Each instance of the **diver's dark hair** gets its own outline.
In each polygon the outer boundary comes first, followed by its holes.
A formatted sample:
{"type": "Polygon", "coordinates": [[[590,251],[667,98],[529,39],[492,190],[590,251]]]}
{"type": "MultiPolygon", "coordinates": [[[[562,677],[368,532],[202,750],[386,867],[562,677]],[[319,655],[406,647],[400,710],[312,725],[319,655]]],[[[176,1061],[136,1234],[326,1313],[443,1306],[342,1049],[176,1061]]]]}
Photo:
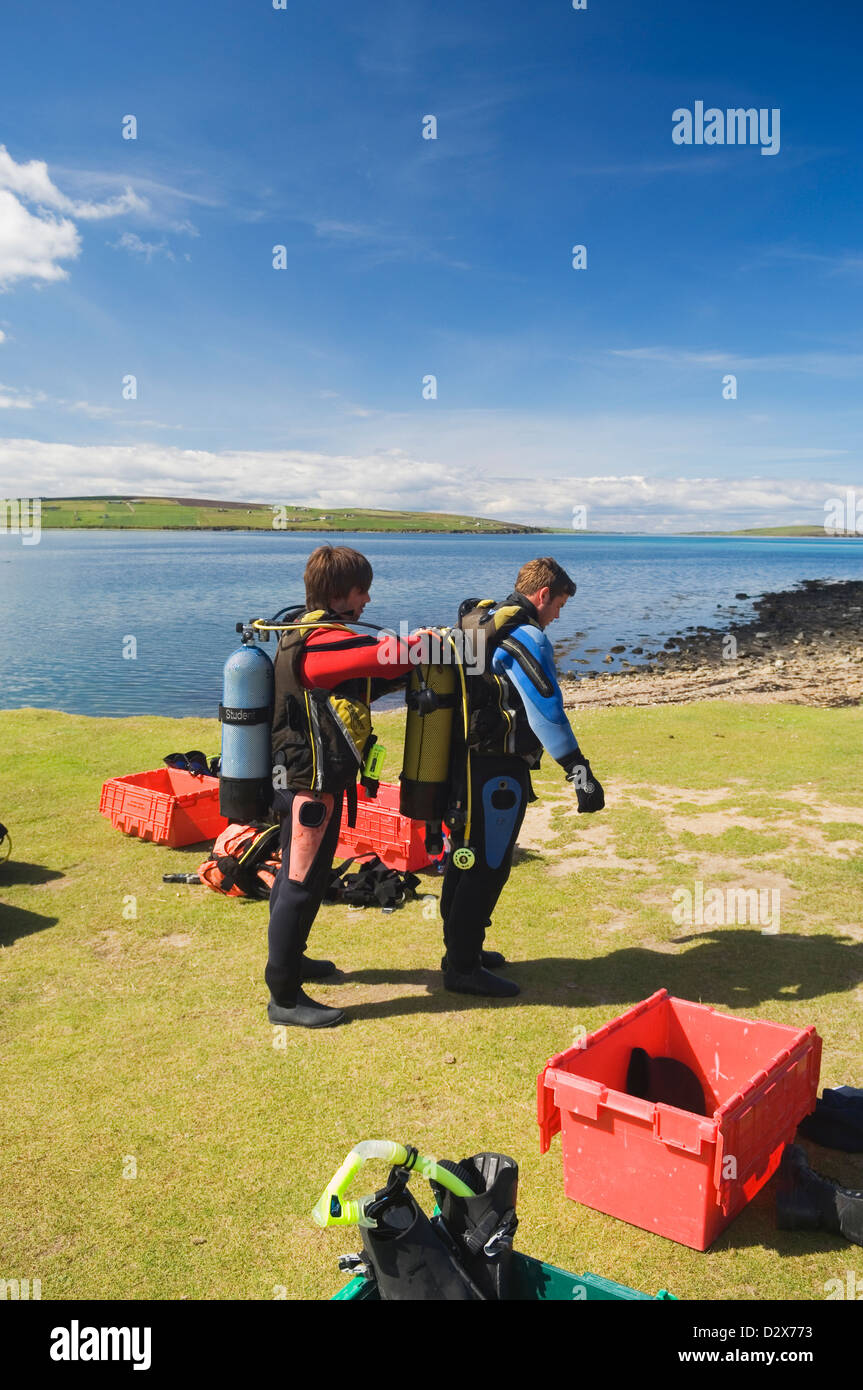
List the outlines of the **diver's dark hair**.
{"type": "Polygon", "coordinates": [[[373,573],[370,563],[361,553],[348,547],[323,545],[317,548],[309,557],[304,574],[307,608],[311,610],[331,607],[333,600],[345,597],[355,588],[367,590],[372,581],[373,573]]]}
{"type": "Polygon", "coordinates": [[[516,579],[515,588],[518,592],[528,597],[536,594],[545,587],[549,588],[552,599],[564,594],[571,596],[576,592],[576,584],[559,564],[551,557],[540,557],[525,563],[519,571],[516,579]]]}

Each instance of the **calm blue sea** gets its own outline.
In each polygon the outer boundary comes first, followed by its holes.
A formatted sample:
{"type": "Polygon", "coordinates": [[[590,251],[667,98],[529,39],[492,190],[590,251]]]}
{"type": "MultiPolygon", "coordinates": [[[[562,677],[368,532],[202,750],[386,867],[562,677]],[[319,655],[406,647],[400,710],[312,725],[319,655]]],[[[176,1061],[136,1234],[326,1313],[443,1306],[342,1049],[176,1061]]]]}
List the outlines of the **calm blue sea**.
{"type": "MultiPolygon", "coordinates": [[[[99,716],[147,714],[216,716],[223,662],[237,644],[235,622],[270,614],[303,596],[301,578],[306,558],[315,545],[335,537],[281,532],[217,533],[163,533],[44,531],[38,544],[26,547],[18,535],[0,534],[0,708],[35,706],[99,716]],[[122,654],[130,636],[136,639],[137,657],[127,660],[122,654]]],[[[338,539],[367,553],[376,573],[366,619],[388,626],[452,622],[462,597],[505,597],[522,562],[537,554],[552,553],[576,579],[579,589],[548,633],[559,646],[560,669],[581,672],[615,669],[602,662],[610,646],[621,642],[650,650],[689,627],[726,622],[751,615],[751,604],[734,596],[788,588],[804,578],[859,579],[863,570],[863,547],[858,541],[609,536],[564,533],[551,536],[343,536],[338,539]]]]}

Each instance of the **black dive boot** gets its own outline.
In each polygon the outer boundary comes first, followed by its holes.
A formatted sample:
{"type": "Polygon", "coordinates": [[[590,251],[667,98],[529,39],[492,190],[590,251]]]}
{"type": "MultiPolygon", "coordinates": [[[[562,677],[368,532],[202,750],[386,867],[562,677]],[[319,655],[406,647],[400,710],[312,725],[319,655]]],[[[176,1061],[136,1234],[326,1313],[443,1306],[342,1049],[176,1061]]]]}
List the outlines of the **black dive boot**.
{"type": "Polygon", "coordinates": [[[847,1189],[811,1169],[803,1149],[795,1145],[786,1145],[779,1171],[779,1185],[777,1191],[777,1227],[787,1230],[823,1230],[839,1235],[852,1242],[863,1245],[863,1192],[847,1189]]]}
{"type": "Polygon", "coordinates": [[[299,988],[294,1005],[290,1006],[279,1005],[271,998],[268,1005],[268,1019],[274,1025],[297,1026],[311,1028],[329,1027],[341,1023],[345,1016],[342,1010],[323,1005],[307,997],[303,990],[299,988]]]}
{"type": "Polygon", "coordinates": [[[407,1189],[408,1169],[396,1167],[392,1170],[386,1187],[365,1208],[365,1217],[374,1221],[374,1225],[361,1227],[363,1236],[363,1255],[376,1280],[382,1301],[479,1301],[483,1296],[474,1286],[428,1217],[407,1189]]]}
{"type": "MultiPolygon", "coordinates": [[[[480,964],[484,969],[491,970],[500,968],[506,963],[506,959],[504,955],[499,952],[482,949],[480,952],[480,964]]],[[[445,954],[441,960],[441,970],[445,972],[448,970],[447,957],[445,954]]]]}
{"type": "Polygon", "coordinates": [[[505,957],[502,953],[495,951],[482,949],[480,953],[480,963],[486,969],[494,969],[499,968],[506,963],[505,957]]]}
{"type": "Polygon", "coordinates": [[[442,961],[443,979],[444,987],[451,992],[490,997],[513,997],[520,994],[520,989],[513,981],[497,976],[477,962],[472,970],[465,972],[458,972],[452,969],[446,955],[442,961]]]}
{"type": "Polygon", "coordinates": [[[445,1187],[433,1181],[431,1185],[447,1231],[454,1240],[461,1260],[471,1279],[487,1300],[506,1300],[511,1298],[512,1242],[518,1222],[516,1214],[518,1167],[514,1160],[504,1155],[492,1153],[481,1153],[457,1163],[444,1160],[439,1164],[463,1180],[478,1195],[468,1198],[457,1197],[445,1187]]]}
{"type": "Polygon", "coordinates": [[[303,955],[301,961],[301,983],[318,981],[331,977],[339,972],[334,962],[327,960],[316,960],[303,955]]]}

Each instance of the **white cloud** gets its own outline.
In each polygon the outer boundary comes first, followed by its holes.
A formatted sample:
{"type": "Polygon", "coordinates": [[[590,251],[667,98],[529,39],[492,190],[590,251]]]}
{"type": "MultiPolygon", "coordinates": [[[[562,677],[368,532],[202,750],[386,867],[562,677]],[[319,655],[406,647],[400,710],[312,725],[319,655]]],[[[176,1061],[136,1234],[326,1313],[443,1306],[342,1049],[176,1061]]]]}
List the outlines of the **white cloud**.
{"type": "MultiPolygon", "coordinates": [[[[399,413],[381,411],[364,418],[348,411],[351,406],[370,403],[343,401],[329,411],[312,413],[301,423],[307,446],[326,454],[361,456],[397,448],[410,458],[431,459],[464,480],[464,487],[472,491],[485,479],[494,479],[494,489],[508,488],[510,480],[532,479],[538,489],[549,479],[569,478],[642,476],[649,479],[676,474],[705,478],[807,477],[832,475],[853,484],[860,476],[860,411],[852,411],[825,421],[821,412],[750,412],[735,403],[707,411],[671,410],[551,413],[538,414],[517,410],[444,410],[438,402],[421,402],[417,408],[399,413]]],[[[558,485],[559,518],[564,517],[564,497],[558,485]]]]}
{"type": "Polygon", "coordinates": [[[68,408],[75,412],[83,414],[92,419],[103,419],[112,417],[118,414],[118,410],[112,407],[96,405],[85,401],[78,401],[70,404],[68,408]]]}
{"type": "Polygon", "coordinates": [[[732,371],[748,370],[776,372],[801,372],[810,374],[840,377],[858,377],[863,375],[863,353],[845,353],[810,352],[795,354],[768,354],[760,356],[737,355],[724,351],[696,351],[658,346],[645,346],[626,349],[609,349],[609,356],[643,362],[655,362],[683,368],[707,368],[732,371]]]}
{"type": "Polygon", "coordinates": [[[6,333],[2,330],[0,330],[0,343],[4,342],[6,338],[6,333]]]}
{"type": "Polygon", "coordinates": [[[176,258],[164,240],[158,243],[144,242],[136,233],[126,232],[121,235],[117,242],[107,243],[114,249],[125,249],[131,254],[143,257],[148,264],[155,256],[162,255],[172,261],[176,258]]]}
{"type": "Polygon", "coordinates": [[[765,253],[764,261],[786,261],[821,264],[829,275],[860,274],[863,270],[863,255],[859,251],[830,254],[806,251],[792,247],[780,247],[773,247],[765,253]]]}
{"type": "Polygon", "coordinates": [[[499,519],[569,528],[574,506],[586,506],[589,529],[654,532],[700,530],[823,521],[826,500],[844,495],[845,484],[780,477],[651,477],[641,474],[584,473],[553,477],[485,475],[394,449],[359,455],[298,451],[206,451],[156,445],[69,445],[22,439],[0,439],[0,495],[76,495],[133,492],[155,495],[194,496],[327,507],[370,507],[466,513],[499,519]],[[267,478],[265,490],[249,480],[267,478]]]}
{"type": "Polygon", "coordinates": [[[19,164],[13,159],[4,145],[0,145],[0,291],[20,280],[52,282],[68,279],[68,270],[59,262],[77,259],[81,249],[81,239],[73,218],[86,221],[148,211],[150,205],[127,186],[121,194],[105,202],[77,201],[67,196],[51,181],[45,161],[34,160],[19,164]]]}
{"type": "MultiPolygon", "coordinates": [[[[190,202],[202,207],[213,208],[223,206],[222,200],[196,193],[135,174],[135,185],[151,197],[146,201],[149,208],[151,199],[162,204],[172,204],[176,202],[190,202]]],[[[83,189],[99,189],[112,186],[121,187],[126,191],[128,187],[124,176],[108,171],[83,170],[67,166],[57,166],[56,172],[66,180],[83,189]]]]}
{"type": "Polygon", "coordinates": [[[424,235],[410,231],[395,231],[382,227],[333,219],[310,219],[296,216],[293,220],[312,226],[316,236],[334,245],[352,244],[365,256],[369,256],[375,261],[403,260],[413,262],[433,261],[455,269],[470,270],[471,266],[466,262],[448,257],[424,235]]]}
{"type": "Polygon", "coordinates": [[[33,160],[18,165],[4,145],[0,145],[0,188],[5,188],[25,201],[85,220],[92,220],[121,215],[130,211],[145,212],[150,208],[147,200],[140,197],[127,184],[122,194],[102,203],[74,200],[66,196],[51,180],[45,161],[33,160]]]}
{"type": "Polygon", "coordinates": [[[141,198],[130,188],[126,188],[122,195],[103,203],[81,203],[63,199],[64,204],[69,202],[69,211],[80,220],[96,220],[118,216],[131,212],[145,212],[150,207],[146,200],[141,198]]]}
{"type": "Polygon", "coordinates": [[[5,390],[11,390],[14,388],[4,388],[0,387],[0,409],[32,409],[32,402],[28,399],[19,397],[17,393],[9,395],[5,394],[5,390]]]}
{"type": "Polygon", "coordinates": [[[0,189],[0,290],[20,279],[50,282],[66,279],[69,273],[58,261],[77,258],[80,252],[80,238],[74,223],[65,218],[57,219],[49,215],[34,215],[8,190],[0,189]]]}

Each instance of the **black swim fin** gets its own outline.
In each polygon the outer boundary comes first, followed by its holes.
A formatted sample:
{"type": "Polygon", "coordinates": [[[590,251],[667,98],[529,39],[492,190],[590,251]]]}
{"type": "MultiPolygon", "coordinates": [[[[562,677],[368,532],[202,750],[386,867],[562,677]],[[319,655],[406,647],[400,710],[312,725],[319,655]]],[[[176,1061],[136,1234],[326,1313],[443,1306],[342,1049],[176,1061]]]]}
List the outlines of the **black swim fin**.
{"type": "Polygon", "coordinates": [[[487,1300],[508,1300],[511,1296],[512,1242],[518,1222],[516,1214],[518,1166],[513,1159],[497,1153],[480,1153],[458,1163],[442,1160],[440,1164],[465,1182],[477,1194],[469,1198],[458,1197],[433,1180],[431,1185],[447,1231],[455,1243],[459,1257],[471,1279],[487,1300]]]}
{"type": "Polygon", "coordinates": [[[433,1224],[407,1188],[408,1169],[396,1167],[392,1170],[386,1188],[376,1194],[372,1202],[366,1205],[365,1215],[376,1224],[362,1227],[364,1257],[376,1280],[381,1301],[480,1301],[483,1296],[473,1284],[433,1224]]]}

